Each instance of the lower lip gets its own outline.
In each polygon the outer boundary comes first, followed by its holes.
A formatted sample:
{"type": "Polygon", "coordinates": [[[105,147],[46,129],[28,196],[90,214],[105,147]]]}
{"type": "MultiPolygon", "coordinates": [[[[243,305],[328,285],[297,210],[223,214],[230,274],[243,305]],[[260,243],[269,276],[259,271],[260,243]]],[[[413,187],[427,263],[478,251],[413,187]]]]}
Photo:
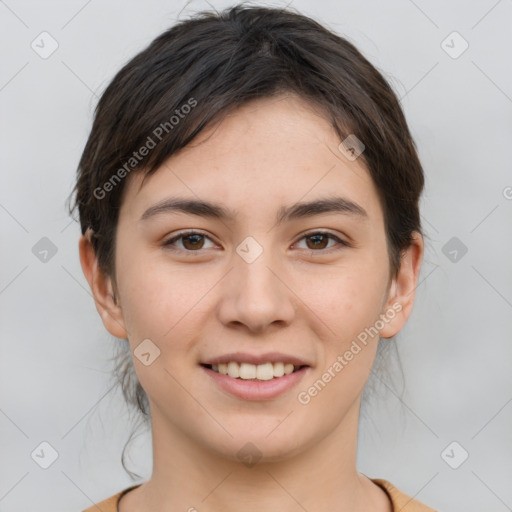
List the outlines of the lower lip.
{"type": "Polygon", "coordinates": [[[202,366],[203,370],[208,374],[219,387],[237,397],[246,400],[268,400],[274,398],[287,391],[297,384],[304,376],[310,368],[304,367],[290,374],[264,381],[256,380],[246,380],[238,378],[233,378],[215,371],[209,368],[202,366]]]}

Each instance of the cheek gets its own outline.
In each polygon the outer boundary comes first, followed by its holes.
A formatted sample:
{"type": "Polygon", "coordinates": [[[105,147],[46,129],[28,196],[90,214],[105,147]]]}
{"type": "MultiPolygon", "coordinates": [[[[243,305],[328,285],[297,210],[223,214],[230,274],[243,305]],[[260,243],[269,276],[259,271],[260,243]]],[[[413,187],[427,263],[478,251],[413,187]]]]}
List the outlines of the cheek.
{"type": "Polygon", "coordinates": [[[349,265],[345,268],[333,270],[327,285],[320,287],[311,299],[315,301],[308,304],[312,310],[319,311],[318,315],[328,328],[326,337],[322,339],[323,356],[321,366],[318,370],[320,377],[319,390],[325,384],[325,388],[316,402],[318,407],[329,407],[334,403],[338,404],[340,414],[349,406],[362,390],[368,379],[375,359],[379,338],[378,332],[374,327],[380,315],[387,284],[386,268],[380,263],[375,262],[371,256],[365,259],[363,254],[355,265],[349,265]]]}
{"type": "Polygon", "coordinates": [[[169,303],[179,304],[175,297],[179,292],[178,288],[170,286],[171,276],[167,276],[155,261],[148,257],[142,249],[138,249],[140,242],[130,240],[124,232],[118,236],[116,255],[116,272],[123,316],[128,331],[128,335],[132,349],[145,338],[158,340],[164,332],[172,327],[173,318],[169,316],[169,303]]]}
{"type": "Polygon", "coordinates": [[[387,277],[384,268],[369,258],[368,264],[364,262],[362,257],[359,262],[334,269],[320,279],[308,281],[307,285],[300,285],[306,304],[330,327],[332,336],[345,340],[349,337],[357,335],[360,330],[375,322],[379,316],[386,293],[387,277]]]}
{"type": "Polygon", "coordinates": [[[198,326],[208,304],[208,294],[215,286],[220,277],[213,272],[208,270],[200,274],[194,266],[172,267],[162,254],[138,256],[132,254],[122,262],[119,268],[120,293],[122,300],[123,317],[127,327],[132,351],[143,339],[150,338],[162,351],[160,361],[175,361],[178,352],[184,353],[188,356],[192,356],[191,348],[196,337],[198,326]]]}
{"type": "Polygon", "coordinates": [[[132,342],[140,338],[152,338],[158,344],[170,335],[174,327],[190,308],[188,297],[191,293],[185,293],[181,284],[175,278],[158,273],[155,268],[148,266],[142,270],[135,269],[124,275],[124,287],[120,292],[123,299],[122,307],[124,319],[132,342]]]}
{"type": "Polygon", "coordinates": [[[186,281],[162,270],[161,266],[145,261],[144,266],[132,260],[130,265],[126,260],[119,270],[120,292],[122,303],[123,316],[127,329],[135,372],[140,383],[152,401],[170,395],[181,397],[181,388],[172,377],[181,366],[178,363],[191,356],[189,346],[194,338],[192,327],[189,323],[195,312],[194,305],[200,299],[200,289],[196,293],[193,286],[186,287],[186,281]],[[148,365],[139,355],[150,352],[148,365]]]}
{"type": "Polygon", "coordinates": [[[310,308],[322,312],[318,315],[329,329],[327,337],[322,339],[323,357],[315,375],[304,391],[319,410],[329,411],[330,419],[335,425],[340,420],[353,402],[361,393],[370,375],[375,358],[379,339],[378,331],[373,329],[381,311],[382,297],[386,282],[377,275],[366,271],[343,276],[331,281],[331,289],[316,295],[316,303],[310,308]],[[336,412],[331,408],[336,404],[336,412]]]}

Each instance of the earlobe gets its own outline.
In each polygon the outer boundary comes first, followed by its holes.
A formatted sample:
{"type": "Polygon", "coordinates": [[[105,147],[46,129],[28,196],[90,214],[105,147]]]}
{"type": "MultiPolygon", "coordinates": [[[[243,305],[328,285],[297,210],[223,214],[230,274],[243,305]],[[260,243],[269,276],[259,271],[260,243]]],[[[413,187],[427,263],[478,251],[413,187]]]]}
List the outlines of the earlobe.
{"type": "Polygon", "coordinates": [[[384,311],[382,313],[388,320],[385,324],[384,328],[380,330],[380,337],[385,338],[390,338],[397,334],[404,326],[412,312],[418,280],[420,270],[423,257],[424,245],[422,235],[414,231],[412,244],[403,252],[398,273],[391,283],[384,311]]]}
{"type": "Polygon", "coordinates": [[[96,307],[105,327],[109,333],[118,338],[128,338],[121,307],[118,298],[115,297],[115,293],[111,277],[105,274],[99,266],[97,257],[90,239],[92,233],[90,229],[79,238],[79,251],[81,264],[84,275],[90,286],[95,302],[96,307]]]}

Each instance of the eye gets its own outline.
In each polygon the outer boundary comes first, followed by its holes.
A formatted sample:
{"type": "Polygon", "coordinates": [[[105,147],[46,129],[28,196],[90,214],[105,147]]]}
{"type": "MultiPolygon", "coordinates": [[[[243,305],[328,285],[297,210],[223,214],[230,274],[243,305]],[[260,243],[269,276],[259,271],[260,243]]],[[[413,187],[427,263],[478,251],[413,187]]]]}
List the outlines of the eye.
{"type": "MultiPolygon", "coordinates": [[[[171,238],[162,244],[174,250],[184,250],[187,252],[196,252],[209,247],[205,247],[205,240],[211,240],[208,236],[200,232],[194,231],[190,231],[186,232],[183,232],[171,238]],[[181,247],[174,244],[179,241],[181,243],[181,247]]],[[[332,246],[327,248],[328,241],[334,241],[343,246],[349,246],[349,244],[333,234],[325,231],[318,231],[304,235],[300,240],[310,240],[311,243],[306,242],[307,246],[303,248],[311,250],[316,252],[332,248],[332,246]]]]}
{"type": "Polygon", "coordinates": [[[204,248],[204,239],[212,240],[204,234],[200,232],[192,231],[188,232],[184,232],[164,242],[163,246],[168,246],[172,249],[182,249],[191,252],[197,251],[204,248]],[[182,247],[178,247],[174,246],[174,242],[181,240],[182,247]]]}
{"type": "Polygon", "coordinates": [[[349,246],[349,244],[333,234],[329,232],[323,231],[318,231],[304,235],[300,240],[310,240],[313,242],[309,245],[306,241],[307,248],[306,246],[305,249],[316,250],[323,250],[327,248],[325,244],[328,244],[329,240],[335,241],[344,246],[349,246]]]}

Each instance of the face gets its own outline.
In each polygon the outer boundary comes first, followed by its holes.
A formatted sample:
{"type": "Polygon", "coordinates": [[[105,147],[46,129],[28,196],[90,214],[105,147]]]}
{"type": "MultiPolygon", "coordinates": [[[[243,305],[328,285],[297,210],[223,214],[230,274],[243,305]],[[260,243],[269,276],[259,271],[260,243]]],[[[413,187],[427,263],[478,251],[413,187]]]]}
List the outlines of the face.
{"type": "MultiPolygon", "coordinates": [[[[143,183],[140,175],[129,176],[119,217],[115,254],[117,306],[107,300],[114,282],[106,277],[94,296],[107,329],[117,337],[130,339],[135,371],[150,400],[153,428],[229,459],[239,459],[238,450],[251,441],[266,461],[289,457],[321,442],[326,436],[341,435],[356,410],[375,357],[379,336],[392,337],[404,324],[410,312],[422,251],[421,241],[404,257],[401,273],[391,280],[383,214],[374,184],[361,159],[350,160],[338,150],[340,142],[327,121],[309,105],[293,95],[251,102],[202,134],[184,150],[174,156],[143,183]],[[228,364],[230,375],[238,369],[246,376],[259,376],[261,380],[249,380],[222,374],[226,366],[204,367],[219,360],[263,364],[259,366],[228,364]],[[294,363],[294,373],[271,377],[289,367],[279,363],[294,363]],[[213,203],[212,207],[194,205],[190,202],[213,203]]],[[[83,256],[82,263],[88,279],[92,274],[83,256]]]]}

